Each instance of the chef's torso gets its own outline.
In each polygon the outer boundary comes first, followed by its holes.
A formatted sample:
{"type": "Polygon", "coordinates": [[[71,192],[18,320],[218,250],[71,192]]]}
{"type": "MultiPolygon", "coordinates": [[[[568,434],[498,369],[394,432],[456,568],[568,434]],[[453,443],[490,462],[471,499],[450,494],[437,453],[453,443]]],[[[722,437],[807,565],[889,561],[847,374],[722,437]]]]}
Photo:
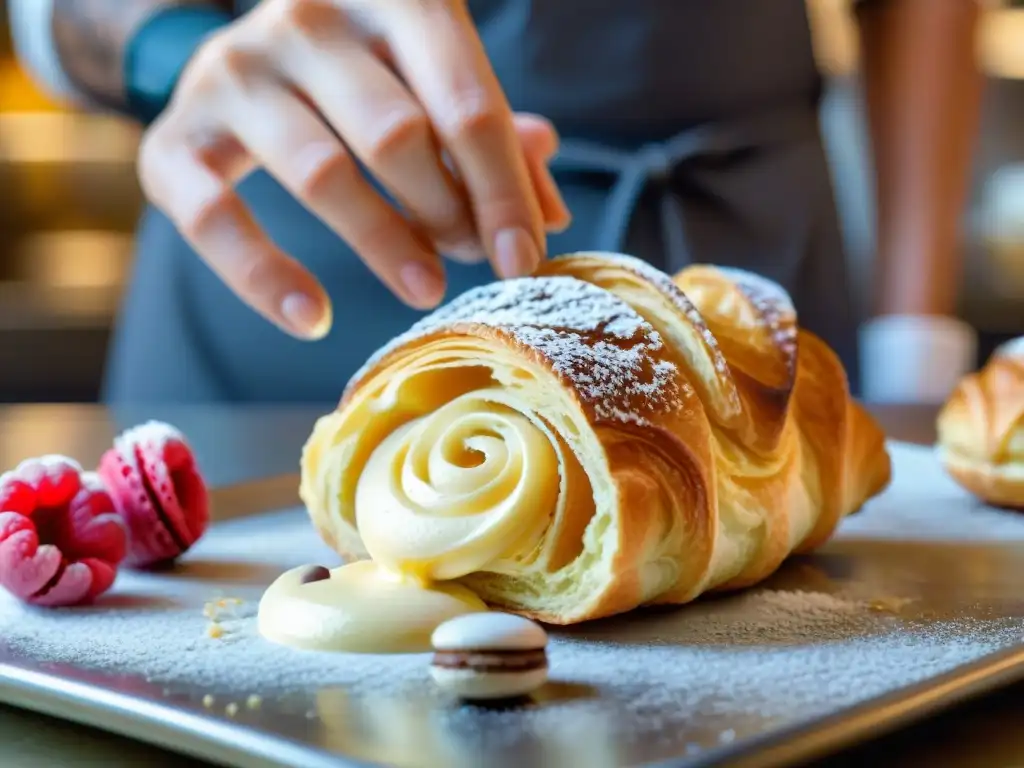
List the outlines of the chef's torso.
{"type": "MultiPolygon", "coordinates": [[[[554,172],[575,220],[570,230],[549,240],[551,253],[594,248],[626,250],[665,270],[692,260],[756,269],[794,291],[803,321],[840,350],[851,366],[852,324],[826,162],[817,131],[816,110],[820,87],[804,0],[470,0],[470,7],[494,68],[515,110],[539,113],[553,121],[563,140],[554,172]]],[[[239,189],[270,236],[317,274],[335,300],[335,328],[326,339],[313,345],[288,338],[241,304],[189,249],[166,219],[151,210],[143,222],[135,274],[112,350],[107,393],[113,400],[334,400],[347,379],[374,350],[420,317],[391,296],[345,244],[265,174],[256,174],[239,189]]],[[[448,265],[449,297],[494,277],[487,264],[474,267],[448,265]]],[[[238,12],[248,11],[260,0],[239,0],[238,12]]]]}
{"type": "MultiPolygon", "coordinates": [[[[470,0],[469,6],[495,70],[515,110],[539,113],[554,121],[562,134],[585,137],[636,139],[666,138],[688,126],[747,113],[754,106],[815,99],[820,84],[812,52],[805,0],[470,0]]],[[[259,0],[237,0],[242,13],[258,4],[259,0]]]]}

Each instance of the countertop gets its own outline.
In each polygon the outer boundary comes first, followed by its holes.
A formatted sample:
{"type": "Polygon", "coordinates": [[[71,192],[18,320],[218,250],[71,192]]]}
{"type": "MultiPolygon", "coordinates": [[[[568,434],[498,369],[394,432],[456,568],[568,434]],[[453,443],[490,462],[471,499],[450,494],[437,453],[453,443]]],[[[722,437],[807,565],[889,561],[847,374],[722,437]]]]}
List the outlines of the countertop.
{"type": "MultiPolygon", "coordinates": [[[[63,453],[79,460],[84,466],[93,466],[119,430],[153,417],[173,423],[188,435],[211,484],[223,485],[297,470],[298,453],[315,419],[332,406],[316,407],[210,407],[107,410],[96,406],[17,406],[0,408],[0,467],[6,468],[25,458],[46,453],[63,453]]],[[[1024,718],[1024,684],[957,708],[914,727],[845,752],[822,764],[861,766],[870,762],[893,766],[926,765],[930,768],[1024,765],[1024,738],[1018,727],[1024,718]]],[[[207,765],[152,747],[98,731],[0,705],[0,765],[34,766],[69,765],[141,765],[154,766],[207,765]]],[[[894,439],[927,444],[934,439],[934,410],[924,408],[882,407],[872,409],[894,439]]]]}

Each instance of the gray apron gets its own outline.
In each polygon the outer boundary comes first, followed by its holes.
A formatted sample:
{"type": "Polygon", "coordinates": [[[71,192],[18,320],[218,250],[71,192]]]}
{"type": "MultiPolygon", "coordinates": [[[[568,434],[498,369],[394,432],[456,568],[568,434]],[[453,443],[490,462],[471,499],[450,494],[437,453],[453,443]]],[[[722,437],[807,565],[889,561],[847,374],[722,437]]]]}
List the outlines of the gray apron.
{"type": "MultiPolygon", "coordinates": [[[[850,284],[818,119],[821,84],[813,56],[804,0],[477,0],[469,3],[498,75],[515,110],[537,112],[552,120],[563,138],[553,171],[575,219],[569,231],[548,238],[550,254],[586,249],[626,251],[670,272],[695,261],[753,270],[781,283],[792,295],[803,326],[823,337],[840,355],[855,386],[858,374],[850,284]]],[[[334,299],[335,325],[328,337],[314,344],[291,339],[248,309],[200,262],[161,214],[149,209],[142,220],[134,273],[110,350],[104,397],[110,402],[333,402],[350,376],[371,353],[421,316],[396,300],[338,238],[265,174],[255,174],[239,189],[270,235],[318,276],[334,299]]],[[[448,265],[448,298],[494,278],[489,266],[448,265]]]]}

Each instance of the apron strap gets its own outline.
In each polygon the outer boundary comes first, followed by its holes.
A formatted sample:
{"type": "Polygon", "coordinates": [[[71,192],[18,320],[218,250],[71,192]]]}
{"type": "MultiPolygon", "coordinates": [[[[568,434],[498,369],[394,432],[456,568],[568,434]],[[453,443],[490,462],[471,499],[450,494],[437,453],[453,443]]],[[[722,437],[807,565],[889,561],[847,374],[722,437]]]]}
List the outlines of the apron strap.
{"type": "Polygon", "coordinates": [[[676,272],[692,262],[693,256],[688,251],[684,213],[670,183],[679,169],[694,158],[728,154],[777,144],[798,142],[817,136],[818,117],[815,105],[799,104],[737,120],[697,126],[683,131],[664,141],[646,144],[635,150],[626,150],[597,142],[564,138],[551,166],[553,171],[597,173],[615,177],[593,245],[593,250],[621,252],[638,202],[647,186],[657,184],[660,192],[659,215],[668,268],[676,272]]]}

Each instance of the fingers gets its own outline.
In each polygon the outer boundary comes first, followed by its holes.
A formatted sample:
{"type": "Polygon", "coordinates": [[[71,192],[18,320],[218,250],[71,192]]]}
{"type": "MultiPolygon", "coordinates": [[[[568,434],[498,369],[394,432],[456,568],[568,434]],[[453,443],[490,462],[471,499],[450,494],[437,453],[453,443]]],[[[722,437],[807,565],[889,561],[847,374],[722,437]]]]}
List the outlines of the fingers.
{"type": "Polygon", "coordinates": [[[429,116],[442,144],[449,152],[468,194],[478,232],[499,276],[511,277],[531,273],[544,255],[544,229],[542,213],[506,99],[491,68],[464,3],[441,0],[379,3],[368,0],[349,0],[341,4],[374,14],[393,54],[396,66],[429,116]]]}
{"type": "Polygon", "coordinates": [[[283,86],[267,81],[236,96],[238,110],[246,115],[246,119],[235,124],[235,134],[261,166],[278,179],[290,192],[344,239],[391,291],[411,306],[424,309],[434,307],[443,297],[445,284],[442,266],[432,247],[366,180],[353,157],[307,105],[283,86]]]}
{"type": "Polygon", "coordinates": [[[531,273],[544,255],[545,229],[566,227],[570,217],[546,166],[557,147],[557,135],[543,118],[512,115],[462,1],[452,0],[268,0],[206,43],[190,62],[163,117],[147,132],[140,155],[140,175],[146,195],[169,216],[198,254],[249,305],[288,332],[311,339],[324,335],[331,324],[331,308],[323,289],[307,270],[279,249],[260,228],[232,187],[256,167],[263,167],[345,241],[398,297],[415,308],[430,309],[444,297],[445,280],[437,249],[464,262],[490,258],[499,276],[510,277],[531,273]],[[370,18],[389,55],[384,62],[343,11],[356,9],[370,18]],[[380,181],[402,208],[396,208],[363,176],[361,165],[380,181]]]}
{"type": "Polygon", "coordinates": [[[241,200],[224,178],[200,160],[200,153],[191,149],[167,127],[147,133],[140,151],[140,180],[147,197],[170,218],[185,239],[232,291],[256,311],[285,331],[299,337],[314,339],[324,336],[331,326],[330,301],[316,279],[298,263],[283,253],[261,230],[241,200]]]}
{"type": "Polygon", "coordinates": [[[315,3],[278,4],[289,16],[278,62],[284,76],[312,101],[348,147],[397,200],[432,242],[460,260],[474,260],[480,249],[467,198],[443,163],[429,115],[389,68],[367,47],[338,9],[315,3]]]}
{"type": "Polygon", "coordinates": [[[558,150],[558,136],[552,125],[547,120],[532,114],[521,113],[514,116],[514,124],[522,145],[530,177],[541,208],[545,226],[548,231],[559,232],[565,230],[571,222],[571,215],[549,170],[549,162],[558,150]]]}

